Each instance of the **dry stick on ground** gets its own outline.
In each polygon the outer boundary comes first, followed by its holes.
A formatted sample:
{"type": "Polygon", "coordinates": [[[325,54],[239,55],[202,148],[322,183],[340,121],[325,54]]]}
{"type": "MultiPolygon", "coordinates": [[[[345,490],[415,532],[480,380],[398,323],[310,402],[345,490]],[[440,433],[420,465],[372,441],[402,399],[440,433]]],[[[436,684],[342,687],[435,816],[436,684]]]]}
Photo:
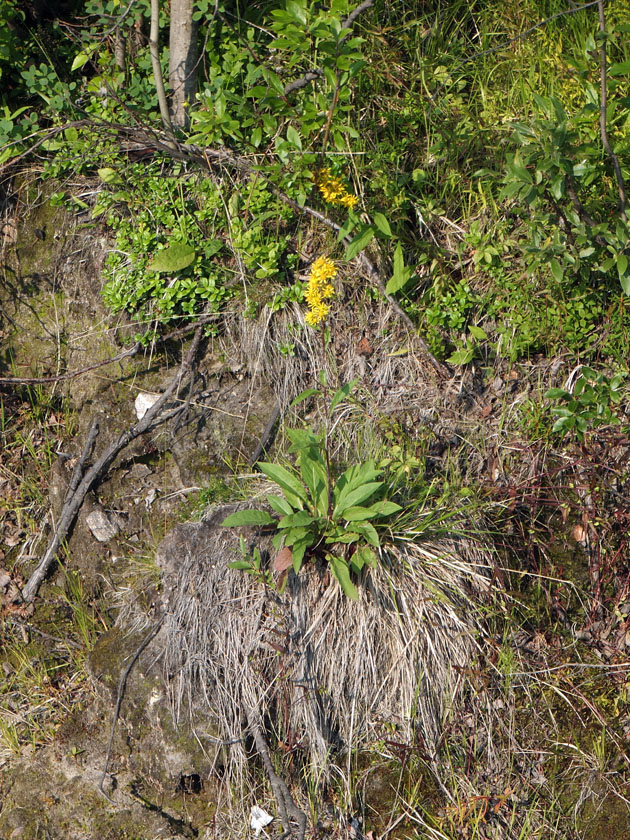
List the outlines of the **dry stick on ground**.
{"type": "Polygon", "coordinates": [[[198,325],[192,342],[179,370],[156,403],[147,411],[140,421],[120,435],[105,451],[83,477],[73,494],[66,499],[57,527],[40,562],[22,591],[22,597],[25,602],[33,601],[55,558],[59,547],[74,523],[85,497],[99,477],[109,468],[117,456],[126,446],[152,426],[160,423],[172,416],[172,412],[162,412],[165,403],[180,387],[184,378],[190,372],[202,337],[203,327],[198,325]]]}
{"type": "Polygon", "coordinates": [[[298,824],[298,840],[304,840],[306,828],[306,814],[296,805],[286,784],[276,773],[273,766],[258,714],[252,711],[247,711],[248,726],[253,738],[267,774],[278,805],[284,830],[283,838],[288,838],[293,834],[290,819],[295,819],[298,824]]]}
{"type": "Polygon", "coordinates": [[[106,777],[112,750],[116,727],[120,714],[123,699],[126,687],[127,680],[132,669],[142,652],[158,633],[164,622],[165,618],[164,614],[153,626],[151,630],[136,650],[121,675],[118,688],[117,699],[104,766],[101,778],[98,785],[98,789],[107,800],[113,804],[113,800],[105,792],[103,786],[106,777]]]}

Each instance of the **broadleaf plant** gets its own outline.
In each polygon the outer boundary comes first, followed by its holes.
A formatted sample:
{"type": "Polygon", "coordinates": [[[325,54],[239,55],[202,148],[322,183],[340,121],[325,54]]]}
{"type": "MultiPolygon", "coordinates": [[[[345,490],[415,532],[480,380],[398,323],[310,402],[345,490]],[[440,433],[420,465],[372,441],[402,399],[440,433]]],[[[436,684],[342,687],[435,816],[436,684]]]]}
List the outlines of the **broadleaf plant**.
{"type": "MultiPolygon", "coordinates": [[[[259,469],[279,487],[283,495],[269,495],[266,501],[279,518],[260,510],[243,510],[229,516],[221,523],[228,527],[247,525],[274,526],[277,532],[273,539],[274,549],[291,549],[293,572],[298,575],[306,559],[324,559],[347,597],[358,600],[358,592],[352,578],[360,574],[364,568],[376,566],[380,546],[379,529],[387,518],[401,511],[401,506],[384,498],[385,482],[381,481],[382,472],[372,460],[350,466],[338,476],[331,474],[327,430],[317,435],[310,429],[295,429],[288,432],[291,443],[291,452],[296,455],[296,466],[288,468],[269,462],[258,462],[259,469]]],[[[333,407],[349,396],[356,382],[352,382],[338,390],[329,402],[327,421],[333,407]]],[[[309,389],[308,396],[326,396],[325,392],[309,389]]],[[[294,403],[299,403],[305,395],[300,395],[294,403]]],[[[243,568],[240,560],[237,568],[243,568]]]]}

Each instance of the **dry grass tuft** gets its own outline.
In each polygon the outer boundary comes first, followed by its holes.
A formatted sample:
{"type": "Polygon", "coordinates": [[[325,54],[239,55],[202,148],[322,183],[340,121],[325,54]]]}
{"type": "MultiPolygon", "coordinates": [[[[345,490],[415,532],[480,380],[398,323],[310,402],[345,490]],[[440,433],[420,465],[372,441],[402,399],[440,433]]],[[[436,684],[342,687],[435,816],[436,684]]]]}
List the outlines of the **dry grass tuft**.
{"type": "MultiPolygon", "coordinates": [[[[234,529],[221,529],[220,523],[236,506],[219,508],[203,522],[177,526],[161,543],[156,558],[164,573],[164,607],[168,615],[161,638],[175,715],[180,717],[201,698],[215,718],[221,739],[232,744],[227,762],[240,777],[248,760],[243,740],[246,714],[256,711],[284,747],[291,748],[320,778],[325,777],[330,754],[335,751],[345,752],[383,736],[394,727],[400,739],[422,741],[433,752],[464,681],[461,675],[476,650],[479,627],[476,604],[489,586],[481,551],[472,541],[400,542],[384,547],[379,565],[364,582],[358,603],[350,602],[324,568],[306,567],[281,594],[242,572],[227,568],[230,561],[240,558],[239,537],[234,529]]],[[[250,529],[241,529],[250,548],[256,544],[268,558],[271,540],[250,529]]]]}

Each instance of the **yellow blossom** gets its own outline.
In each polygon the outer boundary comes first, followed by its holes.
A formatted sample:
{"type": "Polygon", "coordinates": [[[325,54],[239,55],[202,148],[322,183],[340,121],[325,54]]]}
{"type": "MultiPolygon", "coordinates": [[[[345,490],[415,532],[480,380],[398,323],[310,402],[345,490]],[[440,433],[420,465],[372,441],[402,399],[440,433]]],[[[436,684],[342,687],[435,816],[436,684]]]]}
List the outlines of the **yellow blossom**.
{"type": "Polygon", "coordinates": [[[322,196],[327,203],[335,205],[344,206],[350,209],[356,205],[357,201],[357,197],[349,193],[345,185],[341,179],[334,176],[328,168],[322,168],[316,174],[315,181],[322,196]]]}
{"type": "Polygon", "coordinates": [[[307,325],[315,327],[325,320],[329,311],[329,305],[324,302],[334,296],[334,287],[330,281],[336,276],[337,272],[334,262],[324,257],[319,257],[311,266],[307,288],[304,296],[310,310],[305,317],[307,325]]]}

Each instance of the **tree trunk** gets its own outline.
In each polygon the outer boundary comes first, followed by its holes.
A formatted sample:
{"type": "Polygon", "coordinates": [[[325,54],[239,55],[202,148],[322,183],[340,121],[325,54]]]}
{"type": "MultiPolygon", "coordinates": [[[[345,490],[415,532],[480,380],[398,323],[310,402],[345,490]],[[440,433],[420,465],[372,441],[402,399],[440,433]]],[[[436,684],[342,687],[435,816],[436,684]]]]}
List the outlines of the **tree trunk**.
{"type": "Polygon", "coordinates": [[[197,23],[193,20],[194,0],[171,0],[171,13],[169,51],[170,51],[169,82],[172,91],[171,106],[172,123],[182,129],[188,126],[187,106],[195,101],[198,53],[197,34],[197,23]]]}
{"type": "Polygon", "coordinates": [[[150,51],[154,77],[161,117],[164,127],[169,134],[173,135],[173,128],[171,122],[162,76],[159,54],[159,0],[151,0],[151,26],[149,40],[150,51]]]}

